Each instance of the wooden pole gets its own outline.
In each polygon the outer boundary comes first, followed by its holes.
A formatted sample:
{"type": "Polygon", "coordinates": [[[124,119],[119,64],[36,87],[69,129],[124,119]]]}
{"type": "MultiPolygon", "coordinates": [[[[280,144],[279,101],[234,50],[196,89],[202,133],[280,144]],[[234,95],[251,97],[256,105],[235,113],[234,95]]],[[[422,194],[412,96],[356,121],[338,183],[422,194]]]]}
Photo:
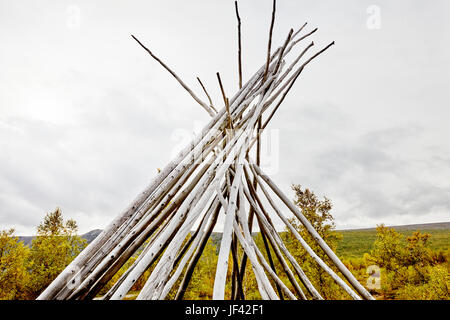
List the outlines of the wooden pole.
{"type": "Polygon", "coordinates": [[[272,35],[274,24],[276,8],[276,0],[273,0],[272,15],[270,27],[269,32],[269,36],[267,49],[267,53],[266,68],[264,74],[263,81],[265,81],[267,77],[270,60],[271,51],[272,35]]]}
{"type": "Polygon", "coordinates": [[[239,84],[239,88],[242,88],[242,70],[241,51],[241,20],[239,14],[237,1],[235,1],[235,10],[236,16],[238,23],[238,66],[239,84]]]}
{"type": "Polygon", "coordinates": [[[163,61],[156,56],[145,46],[133,35],[131,35],[134,40],[153,58],[163,66],[180,84],[192,97],[195,101],[201,105],[212,117],[216,114],[209,106],[196,96],[192,90],[180,79],[176,73],[171,70],[163,61]]]}
{"type": "MultiPolygon", "coordinates": [[[[312,237],[318,244],[349,282],[365,299],[372,300],[374,299],[366,289],[361,285],[330,248],[300,211],[284,194],[274,183],[260,168],[252,164],[251,166],[259,177],[267,183],[274,192],[301,222],[312,237]]],[[[297,238],[312,257],[318,257],[306,243],[301,237],[297,238]]],[[[341,284],[354,299],[359,299],[361,298],[348,289],[346,284],[333,277],[337,282],[341,284]]],[[[330,275],[334,273],[328,266],[330,275]]],[[[322,265],[325,270],[327,265],[322,265]]]]}

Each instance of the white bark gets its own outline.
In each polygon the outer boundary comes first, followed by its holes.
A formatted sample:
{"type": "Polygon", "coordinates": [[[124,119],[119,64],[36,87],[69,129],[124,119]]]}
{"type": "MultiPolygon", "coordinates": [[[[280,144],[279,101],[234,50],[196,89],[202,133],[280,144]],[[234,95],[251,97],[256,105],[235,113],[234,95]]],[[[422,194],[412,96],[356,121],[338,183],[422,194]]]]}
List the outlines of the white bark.
{"type": "MultiPolygon", "coordinates": [[[[259,178],[260,176],[274,192],[300,221],[309,233],[340,271],[358,292],[365,298],[370,300],[374,299],[366,289],[361,285],[330,248],[300,211],[284,194],[262,170],[256,165],[252,164],[251,166],[259,178]]],[[[315,253],[301,237],[298,233],[293,233],[308,252],[326,271],[327,267],[330,275],[335,274],[315,253]]],[[[354,293],[345,282],[344,282],[337,275],[332,277],[355,299],[362,299],[354,293]]]]}

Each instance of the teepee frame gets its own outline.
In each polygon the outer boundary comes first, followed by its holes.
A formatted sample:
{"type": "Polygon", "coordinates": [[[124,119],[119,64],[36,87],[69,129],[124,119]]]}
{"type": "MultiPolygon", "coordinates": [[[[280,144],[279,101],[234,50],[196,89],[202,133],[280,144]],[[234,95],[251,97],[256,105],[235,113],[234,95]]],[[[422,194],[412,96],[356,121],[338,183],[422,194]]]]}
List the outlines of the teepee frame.
{"type": "Polygon", "coordinates": [[[296,32],[291,29],[284,43],[272,53],[271,47],[276,5],[274,0],[267,52],[267,60],[247,82],[242,82],[241,41],[241,21],[236,1],[235,8],[238,25],[238,63],[239,89],[231,98],[226,95],[219,73],[217,75],[223,99],[223,107],[217,111],[203,83],[197,79],[208,100],[204,102],[160,59],[156,56],[136,38],[132,36],[147,53],[164,67],[211,117],[201,132],[170,162],[154,178],[150,185],[89,244],[44,291],[37,299],[93,299],[133,254],[139,255],[134,262],[101,299],[123,299],[134,284],[152,264],[156,264],[137,299],[165,299],[174,286],[178,285],[175,298],[182,299],[197,263],[221,213],[225,215],[213,291],[213,299],[224,299],[229,264],[232,260],[231,299],[244,299],[243,278],[249,260],[262,299],[322,299],[320,294],[283,242],[271,219],[274,214],[280,218],[310,256],[346,292],[354,299],[373,299],[369,292],[360,284],[321,237],[301,212],[263,171],[260,166],[260,136],[299,76],[307,65],[331,46],[333,42],[301,62],[314,43],[308,44],[286,68],[285,59],[296,46],[315,32],[317,28],[301,36],[306,23],[296,32]],[[318,256],[287,219],[277,203],[282,203],[301,223],[339,271],[340,276],[318,256]],[[267,259],[255,243],[252,234],[254,221],[259,226],[267,259]],[[279,277],[280,272],[286,274],[293,291],[279,277]],[[249,154],[256,142],[256,162],[249,154]],[[275,270],[274,257],[280,262],[281,269],[275,270]],[[239,262],[238,247],[244,251],[239,262]],[[264,113],[269,114],[263,122],[264,113]]]}

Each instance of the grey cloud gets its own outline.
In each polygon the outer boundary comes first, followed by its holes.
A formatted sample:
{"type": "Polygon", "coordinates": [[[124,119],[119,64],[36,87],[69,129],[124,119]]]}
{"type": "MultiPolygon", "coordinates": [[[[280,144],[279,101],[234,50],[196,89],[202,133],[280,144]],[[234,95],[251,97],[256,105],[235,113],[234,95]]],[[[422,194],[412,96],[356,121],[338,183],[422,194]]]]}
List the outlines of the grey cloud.
{"type": "MultiPolygon", "coordinates": [[[[194,77],[199,75],[216,103],[222,100],[214,72],[220,71],[228,94],[237,89],[236,40],[236,22],[232,3],[206,0],[193,2],[170,0],[165,2],[141,1],[131,4],[117,1],[76,1],[82,14],[80,29],[67,29],[67,4],[44,1],[37,6],[33,1],[2,3],[0,13],[0,70],[0,228],[15,224],[23,232],[31,233],[43,214],[59,205],[67,216],[76,218],[83,232],[104,226],[128,203],[169,160],[173,148],[179,141],[172,140],[174,131],[191,132],[195,123],[204,124],[209,117],[175,81],[130,38],[130,33],[135,34],[171,66],[191,88],[203,98],[194,77]]],[[[338,226],[370,226],[377,218],[399,222],[422,222],[433,212],[432,219],[442,218],[448,210],[449,166],[448,91],[445,87],[449,74],[448,20],[445,16],[448,0],[427,5],[422,1],[379,1],[382,17],[381,30],[366,29],[367,8],[373,2],[354,0],[343,4],[332,1],[312,2],[285,1],[278,4],[278,14],[274,31],[274,45],[283,41],[290,27],[297,27],[308,21],[308,31],[317,26],[319,30],[313,37],[315,44],[311,54],[334,39],[337,45],[306,68],[268,128],[280,129],[280,171],[273,179],[290,195],[290,183],[300,183],[332,199],[338,226]],[[429,45],[419,45],[426,40],[429,45]]],[[[241,1],[240,6],[243,22],[243,71],[245,79],[264,63],[271,2],[241,1]]]]}
{"type": "MultiPolygon", "coordinates": [[[[70,216],[79,212],[88,212],[92,215],[106,215],[111,218],[120,211],[133,196],[139,192],[156,172],[156,167],[162,166],[161,153],[166,157],[170,152],[170,144],[164,144],[173,129],[164,126],[161,122],[153,118],[152,108],[144,105],[129,95],[118,92],[107,92],[99,104],[94,104],[90,112],[81,115],[75,125],[60,125],[38,120],[15,118],[6,119],[0,129],[2,137],[8,137],[14,140],[13,145],[4,139],[0,139],[3,146],[0,158],[2,169],[0,173],[1,181],[0,204],[2,225],[12,221],[30,227],[37,224],[45,212],[60,206],[65,214],[70,216]]],[[[82,229],[90,228],[87,221],[81,221],[82,229]]]]}
{"type": "Polygon", "coordinates": [[[417,216],[429,214],[436,208],[447,212],[450,208],[450,188],[435,186],[416,172],[417,163],[430,163],[434,157],[439,157],[438,155],[428,154],[421,154],[420,158],[410,159],[407,155],[401,156],[402,144],[406,143],[408,139],[418,139],[421,135],[421,131],[414,125],[401,127],[396,127],[378,131],[372,131],[362,135],[354,141],[342,146],[336,146],[331,149],[315,155],[312,159],[314,170],[310,174],[315,177],[316,184],[326,190],[331,190],[330,198],[336,197],[344,200],[349,204],[348,217],[357,216],[365,216],[377,219],[388,219],[400,215],[417,216]],[[394,145],[398,152],[392,155],[390,150],[394,145]]]}

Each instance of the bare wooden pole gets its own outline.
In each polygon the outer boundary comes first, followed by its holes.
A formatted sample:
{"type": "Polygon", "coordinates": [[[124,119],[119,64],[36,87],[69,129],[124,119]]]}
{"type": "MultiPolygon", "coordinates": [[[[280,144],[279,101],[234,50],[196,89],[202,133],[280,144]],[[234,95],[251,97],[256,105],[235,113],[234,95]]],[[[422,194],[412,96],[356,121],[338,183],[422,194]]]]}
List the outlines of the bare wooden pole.
{"type": "Polygon", "coordinates": [[[235,11],[238,23],[238,66],[239,84],[239,88],[242,88],[242,70],[241,51],[241,20],[239,14],[237,1],[235,1],[235,11]]]}
{"type": "Polygon", "coordinates": [[[297,300],[297,298],[292,293],[286,286],[278,276],[278,275],[265,260],[263,255],[256,244],[252,241],[252,246],[253,246],[256,253],[264,268],[275,282],[277,287],[280,288],[279,295],[281,299],[283,295],[282,295],[281,291],[285,293],[291,300],[297,300]]]}
{"type": "Polygon", "coordinates": [[[307,23],[306,21],[302,26],[303,27],[301,27],[293,34],[293,38],[294,38],[306,27],[307,23]]]}
{"type": "MultiPolygon", "coordinates": [[[[260,227],[260,232],[263,242],[270,266],[276,276],[277,272],[273,261],[272,256],[266,237],[266,233],[264,229],[261,225],[261,222],[258,218],[258,223],[260,227]]],[[[250,181],[250,177],[247,169],[244,166],[244,172],[247,183],[247,187],[248,187],[254,199],[256,199],[261,209],[264,210],[256,197],[257,197],[256,189],[254,188],[254,184],[258,183],[257,182],[255,177],[253,183],[253,185],[250,181]]],[[[280,287],[278,283],[277,282],[276,287],[279,296],[282,301],[283,299],[283,295],[280,287]]]]}
{"type": "MultiPolygon", "coordinates": [[[[267,103],[265,107],[270,105],[282,91],[283,95],[272,111],[262,126],[262,130],[264,130],[271,119],[282,103],[298,77],[301,73],[306,65],[319,55],[325,51],[335,43],[333,42],[315,54],[300,66],[294,74],[287,80],[283,86],[277,90],[277,91],[267,103]],[[287,85],[287,89],[283,92],[286,87],[287,85]]],[[[300,55],[296,60],[298,62],[299,58],[314,44],[312,42],[300,55]]],[[[254,144],[258,137],[262,133],[259,131],[257,136],[250,144],[250,148],[254,144]]],[[[280,78],[281,80],[286,76],[286,72],[280,78]]],[[[293,65],[291,65],[287,71],[289,71],[292,69],[293,65]]],[[[278,81],[278,85],[281,83],[278,81]]]]}
{"type": "MultiPolygon", "coordinates": [[[[260,178],[265,181],[274,192],[301,222],[309,233],[345,277],[352,285],[365,299],[371,300],[375,299],[370,294],[356,279],[324,241],[311,224],[298,209],[273,182],[259,167],[252,164],[251,166],[260,178]]],[[[345,290],[355,299],[360,299],[360,297],[354,294],[349,289],[345,290]]],[[[337,278],[334,279],[345,288],[349,287],[344,283],[340,282],[337,278]]],[[[309,246],[298,238],[306,250],[309,246]]],[[[317,256],[311,249],[309,252],[313,257],[317,256]]],[[[335,273],[329,268],[330,274],[335,273]]],[[[327,268],[325,264],[324,268],[327,268]]]]}
{"type": "Polygon", "coordinates": [[[199,77],[197,77],[197,79],[200,85],[204,92],[207,97],[210,104],[211,109],[213,109],[217,114],[217,111],[213,104],[212,100],[205,87],[199,77]]]}
{"type": "MultiPolygon", "coordinates": [[[[298,39],[294,41],[292,45],[294,45],[299,42],[308,37],[314,33],[319,29],[317,28],[314,29],[308,33],[298,39]]],[[[300,32],[306,24],[298,31],[300,32]]]]}
{"type": "MultiPolygon", "coordinates": [[[[95,279],[100,274],[107,268],[111,268],[111,264],[115,265],[112,270],[118,270],[128,259],[132,254],[158,227],[177,207],[181,201],[185,198],[189,189],[193,188],[208,167],[208,163],[197,173],[195,177],[182,192],[178,193],[181,188],[199,165],[193,165],[190,169],[185,171],[178,183],[171,190],[172,195],[168,194],[162,201],[159,206],[154,209],[150,214],[140,220],[138,224],[125,236],[115,248],[111,250],[109,255],[99,264],[95,268],[88,277],[84,281],[77,290],[77,295],[81,294],[83,288],[85,291],[95,279]]],[[[109,278],[105,273],[103,276],[105,283],[114,275],[114,271],[109,270],[109,278]]]]}
{"type": "Polygon", "coordinates": [[[211,116],[215,115],[214,111],[212,111],[210,107],[195,95],[193,91],[179,78],[177,74],[173,71],[160,59],[156,56],[145,46],[133,35],[131,35],[134,40],[146,51],[148,52],[148,54],[163,66],[180,84],[193,98],[196,102],[200,104],[211,116]]]}
{"type": "Polygon", "coordinates": [[[195,245],[191,245],[196,241],[198,236],[198,241],[199,241],[202,235],[201,233],[203,229],[206,225],[206,222],[214,210],[213,211],[214,203],[212,201],[209,208],[203,216],[200,222],[195,231],[181,248],[174,261],[174,265],[178,265],[180,261],[185,255],[188,250],[194,246],[195,245]]]}
{"type": "MultiPolygon", "coordinates": [[[[247,188],[250,184],[246,185],[248,186],[244,186],[244,193],[249,203],[253,207],[258,219],[261,228],[266,234],[273,245],[276,255],[282,260],[280,260],[287,274],[289,279],[293,285],[297,293],[302,299],[307,299],[294,277],[288,266],[283,260],[281,251],[286,255],[290,262],[294,267],[300,279],[303,283],[312,296],[318,299],[321,299],[320,295],[314,287],[298,265],[296,261],[284,245],[279,235],[273,226],[273,224],[270,220],[269,216],[261,213],[261,210],[264,210],[261,203],[258,208],[251,194],[247,188]]],[[[254,198],[257,200],[259,198],[254,198]]]]}
{"type": "MultiPolygon", "coordinates": [[[[271,59],[271,51],[272,35],[275,17],[276,5],[276,0],[274,0],[273,3],[272,16],[269,35],[267,54],[266,66],[263,78],[263,82],[266,81],[269,70],[269,67],[271,59]]],[[[260,116],[257,123],[257,139],[256,137],[257,145],[256,154],[257,164],[260,165],[261,144],[260,135],[262,123],[262,117],[260,116]]],[[[281,48],[278,61],[273,72],[276,74],[280,65],[287,44],[290,42],[292,33],[292,28],[285,43],[281,48]]],[[[240,274],[242,275],[239,281],[242,281],[242,278],[245,273],[247,257],[245,253],[242,258],[240,274]]],[[[249,221],[250,233],[252,230],[252,222],[254,214],[252,206],[250,207],[249,217],[249,221]]],[[[253,183],[256,190],[256,186],[257,188],[256,182],[253,183]]],[[[279,289],[279,287],[276,288],[279,289]]],[[[282,295],[279,296],[282,297],[282,295]]]]}
{"type": "MultiPolygon", "coordinates": [[[[281,299],[283,291],[291,300],[296,300],[296,298],[289,290],[280,279],[276,273],[273,267],[269,266],[264,257],[255,243],[251,236],[246,240],[250,243],[259,259],[262,264],[263,268],[267,271],[273,280],[274,280],[277,287],[280,288],[278,292],[281,299]]],[[[247,224],[241,213],[238,217],[241,223],[241,226],[244,230],[244,235],[247,231],[247,233],[251,235],[248,228],[247,224]]],[[[244,197],[243,190],[241,186],[240,191],[240,197],[243,202],[244,197]]],[[[244,212],[243,208],[241,208],[241,212],[244,212]]],[[[239,232],[237,230],[237,235],[239,232]]],[[[235,228],[236,230],[236,225],[235,228]]]]}
{"type": "MultiPolygon", "coordinates": [[[[233,217],[236,209],[236,201],[238,188],[241,184],[241,178],[243,171],[243,165],[245,156],[247,152],[247,148],[239,148],[239,156],[237,157],[236,172],[234,178],[229,201],[230,205],[227,209],[220,249],[219,254],[215,280],[214,284],[213,299],[217,299],[221,300],[224,299],[224,293],[226,277],[226,272],[228,265],[228,255],[231,241],[233,217]]],[[[255,109],[252,117],[249,121],[247,127],[253,129],[259,116],[264,103],[274,88],[274,82],[269,82],[269,88],[265,92],[263,96],[255,107],[255,109]]],[[[248,133],[244,137],[246,145],[249,138],[248,133]]]]}
{"type": "Polygon", "coordinates": [[[274,24],[276,8],[276,0],[273,0],[272,15],[270,27],[269,32],[269,37],[267,49],[267,53],[266,68],[264,74],[263,80],[264,82],[267,78],[271,52],[272,36],[274,24]]]}
{"type": "MultiPolygon", "coordinates": [[[[326,265],[314,252],[298,233],[292,225],[284,216],[278,208],[262,184],[258,175],[258,182],[264,194],[272,207],[278,215],[286,225],[291,231],[300,243],[311,256],[323,269],[327,273],[348,293],[355,299],[359,299],[359,298],[346,283],[335,274],[333,270],[326,265]]],[[[307,281],[302,280],[305,285],[308,289],[311,294],[317,299],[322,299],[320,295],[312,285],[307,278],[296,261],[292,258],[290,253],[286,251],[287,255],[294,267],[301,280],[304,279],[307,281]]]]}
{"type": "MultiPolygon", "coordinates": [[[[174,171],[181,172],[177,169],[183,159],[194,151],[196,147],[202,148],[207,141],[216,126],[220,126],[225,112],[223,111],[214,117],[196,138],[182,150],[178,154],[152,181],[148,187],[123,211],[114,219],[92,243],[69,264],[64,270],[41,294],[37,299],[40,300],[53,299],[63,289],[68,288],[68,283],[75,283],[80,272],[84,272],[84,266],[88,260],[103,258],[108,249],[104,249],[103,247],[114,235],[119,234],[118,230],[122,230],[121,233],[127,232],[125,227],[132,218],[136,220],[140,218],[136,214],[136,212],[154,191],[157,187],[161,187],[161,183],[174,171]],[[97,255],[100,251],[100,256],[97,255]]],[[[262,67],[231,100],[232,107],[239,109],[239,103],[243,101],[248,93],[254,86],[264,70],[264,67],[262,67]]],[[[58,298],[63,300],[65,296],[58,298]]]]}
{"type": "Polygon", "coordinates": [[[232,270],[231,289],[231,293],[230,300],[237,300],[237,291],[238,273],[237,275],[239,268],[238,264],[237,251],[237,241],[236,236],[234,233],[232,236],[231,246],[232,264],[232,270]]]}
{"type": "Polygon", "coordinates": [[[294,67],[312,46],[314,46],[314,42],[312,41],[295,59],[289,66],[285,71],[280,77],[277,81],[277,85],[278,85],[287,77],[294,67]]]}
{"type": "Polygon", "coordinates": [[[233,120],[231,116],[229,105],[229,101],[227,97],[226,96],[224,89],[219,72],[216,73],[219,84],[221,91],[223,99],[227,114],[228,118],[228,123],[229,129],[233,129],[233,120]]]}
{"type": "MultiPolygon", "coordinates": [[[[165,273],[161,273],[159,270],[164,267],[165,264],[171,263],[171,251],[167,251],[165,255],[158,264],[137,299],[146,298],[157,295],[161,287],[160,288],[161,281],[157,279],[163,277],[165,273]]],[[[243,163],[243,157],[246,149],[242,149],[242,145],[248,141],[248,136],[240,134],[241,135],[236,135],[230,140],[239,142],[233,147],[237,150],[241,150],[238,162],[243,163]]],[[[216,171],[217,164],[209,168],[205,176],[209,176],[214,171],[216,176],[222,176],[228,170],[230,163],[225,162],[221,165],[220,170],[216,171]]],[[[253,118],[248,122],[247,127],[253,127],[259,112],[260,112],[265,100],[263,98],[260,103],[256,107],[253,118]]],[[[184,238],[183,234],[179,232],[172,242],[168,248],[172,248],[178,244],[181,239],[180,237],[184,238]]],[[[122,285],[125,289],[116,292],[115,295],[124,295],[129,288],[130,283],[125,284],[125,281],[122,285]]],[[[183,207],[182,211],[181,206],[177,214],[183,216],[189,207],[183,207]]],[[[229,143],[220,153],[229,152],[233,144],[229,143]]],[[[236,181],[240,180],[236,177],[240,177],[239,171],[243,171],[238,169],[232,185],[234,185],[236,181]]],[[[136,272],[142,272],[145,268],[146,261],[142,260],[143,268],[136,269],[136,272]]],[[[191,217],[187,220],[192,221],[196,218],[197,214],[191,211],[191,217]]],[[[273,91],[273,82],[271,82],[271,89],[265,92],[267,96],[273,91]]],[[[196,193],[192,192],[187,199],[197,196],[196,193]]],[[[232,188],[231,199],[235,198],[235,192],[232,188]]],[[[207,187],[210,182],[204,184],[202,181],[202,187],[207,187]]],[[[188,223],[182,232],[186,232],[189,225],[188,223]]],[[[203,196],[204,188],[199,194],[201,198],[203,196]]],[[[209,190],[206,194],[210,195],[213,190],[209,190]]],[[[130,274],[131,280],[135,277],[130,274]]],[[[223,236],[222,241],[228,237],[223,236]]],[[[220,159],[222,155],[218,155],[218,159],[220,159]]],[[[186,205],[190,206],[189,201],[186,205]]],[[[232,213],[226,217],[232,216],[232,213]]],[[[219,260],[221,256],[219,251],[219,260]]],[[[242,168],[242,164],[238,167],[242,168]]],[[[224,230],[224,235],[227,233],[224,230]]],[[[229,248],[229,245],[224,246],[229,248]]],[[[169,270],[168,268],[163,270],[169,270]]],[[[219,270],[219,263],[218,268],[219,270]]]]}
{"type": "MultiPolygon", "coordinates": [[[[263,299],[273,299],[277,300],[279,299],[275,292],[266,275],[263,268],[259,262],[254,248],[251,244],[252,238],[251,234],[246,223],[245,212],[242,205],[237,212],[238,219],[240,222],[240,227],[235,219],[233,225],[237,237],[250,260],[258,285],[260,293],[263,299]],[[242,228],[242,233],[240,228],[242,228]]],[[[239,185],[239,196],[242,200],[241,203],[244,203],[244,198],[242,190],[243,184],[239,185]]]]}
{"type": "Polygon", "coordinates": [[[127,269],[117,281],[108,291],[102,298],[102,300],[109,300],[114,293],[117,289],[127,277],[129,274],[148,251],[151,247],[154,242],[165,228],[170,221],[171,219],[169,216],[169,219],[167,219],[159,226],[157,231],[156,231],[154,236],[151,237],[140,254],[130,267],[127,269]]]}
{"type": "MultiPolygon", "coordinates": [[[[110,263],[120,263],[115,257],[119,255],[121,251],[116,250],[124,250],[133,239],[134,239],[135,235],[140,235],[139,242],[132,242],[135,248],[139,246],[145,239],[145,235],[142,239],[142,231],[145,226],[153,220],[156,214],[166,207],[169,203],[169,208],[175,208],[186,196],[186,192],[193,187],[208,168],[208,166],[204,166],[202,170],[197,174],[195,179],[191,182],[187,188],[170,203],[169,202],[172,198],[180,189],[183,185],[185,181],[189,178],[193,171],[197,168],[198,164],[179,172],[183,173],[182,178],[173,180],[174,182],[178,182],[171,190],[171,191],[160,203],[159,207],[154,208],[156,211],[145,218],[141,218],[137,227],[138,229],[129,232],[125,238],[120,238],[121,242],[116,248],[113,254],[105,258],[100,265],[93,264],[91,268],[96,268],[94,273],[89,276],[81,285],[82,286],[76,290],[81,291],[83,286],[85,290],[95,279],[96,275],[100,274],[110,263]]],[[[206,150],[211,150],[215,144],[210,144],[206,150]]],[[[125,264],[127,258],[120,259],[120,261],[125,264]]],[[[130,256],[133,252],[129,252],[130,256]]],[[[218,144],[218,141],[214,142],[218,144]]],[[[112,277],[113,274],[109,275],[112,277]]]]}
{"type": "MultiPolygon", "coordinates": [[[[258,119],[257,130],[257,137],[256,162],[258,166],[260,165],[261,149],[261,141],[260,137],[262,128],[262,119],[261,115],[258,119]]],[[[273,73],[276,74],[280,68],[282,59],[284,54],[284,52],[292,37],[293,31],[291,28],[288,36],[285,42],[281,48],[279,55],[279,58],[275,66],[273,73]]],[[[266,66],[266,72],[268,72],[268,67],[271,48],[271,43],[273,24],[275,16],[275,11],[276,1],[274,0],[274,5],[272,15],[272,20],[269,38],[268,51],[268,58],[266,66]]],[[[268,248],[267,241],[264,234],[262,232],[262,238],[268,254],[269,260],[273,267],[273,262],[270,255],[270,251],[268,248]]],[[[277,289],[279,293],[280,298],[282,298],[281,289],[277,284],[277,289]]],[[[253,186],[256,192],[257,185],[256,181],[254,181],[253,186]]],[[[249,212],[249,216],[253,217],[253,212],[249,212]]],[[[254,209],[251,206],[250,211],[254,209]]],[[[243,262],[245,267],[245,259],[243,262]]]]}
{"type": "Polygon", "coordinates": [[[290,29],[289,33],[285,41],[285,42],[281,48],[281,50],[279,54],[279,58],[277,62],[276,66],[273,72],[274,74],[278,72],[278,68],[279,69],[284,55],[284,51],[285,51],[287,46],[291,40],[293,32],[293,29],[290,29]]]}
{"type": "Polygon", "coordinates": [[[195,268],[202,254],[216,224],[219,213],[221,208],[220,203],[217,203],[217,205],[212,219],[207,231],[206,231],[201,240],[200,244],[197,249],[187,268],[184,276],[177,292],[175,299],[178,300],[182,300],[191,279],[195,268]]]}
{"type": "MultiPolygon", "coordinates": [[[[173,274],[166,278],[167,279],[159,296],[156,298],[160,300],[165,299],[165,298],[181,274],[185,266],[196,249],[200,243],[203,234],[204,234],[205,230],[204,230],[207,224],[209,217],[213,214],[214,210],[214,206],[219,200],[214,199],[210,207],[207,211],[198,228],[199,231],[193,239],[192,244],[189,248],[186,254],[182,257],[178,266],[173,274]]],[[[173,266],[176,266],[178,258],[174,262],[173,266]]]]}

